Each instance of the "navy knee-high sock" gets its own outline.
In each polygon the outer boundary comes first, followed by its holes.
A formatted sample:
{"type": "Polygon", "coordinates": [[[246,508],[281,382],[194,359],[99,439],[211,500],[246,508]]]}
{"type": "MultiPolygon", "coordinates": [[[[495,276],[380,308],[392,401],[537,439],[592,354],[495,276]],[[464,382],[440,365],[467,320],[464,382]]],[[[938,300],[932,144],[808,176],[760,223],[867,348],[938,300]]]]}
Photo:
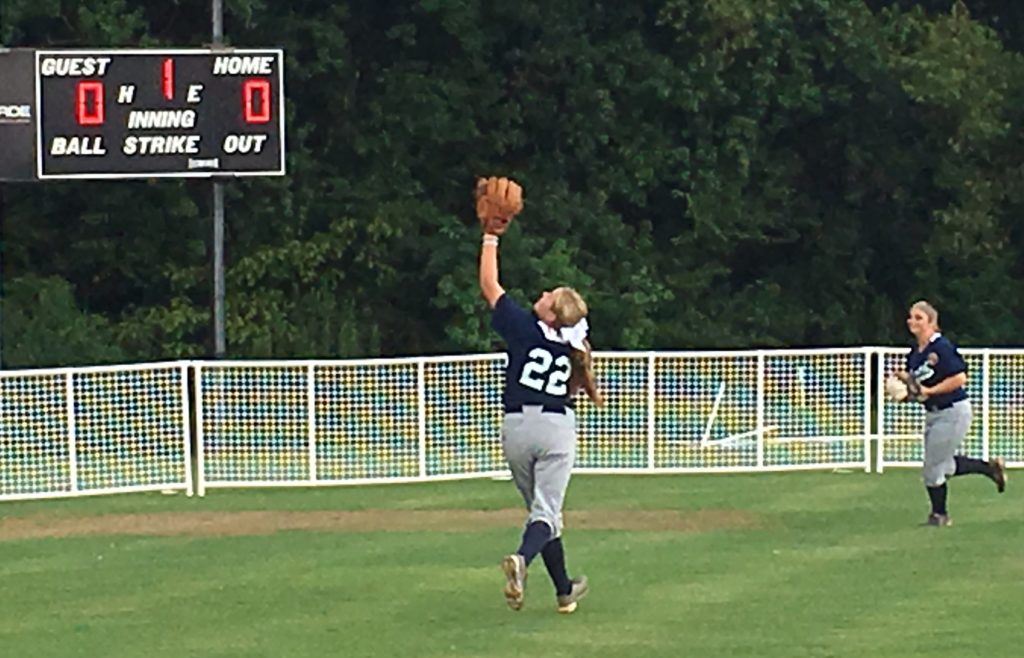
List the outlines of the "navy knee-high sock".
{"type": "Polygon", "coordinates": [[[991,466],[988,462],[959,455],[955,455],[954,458],[956,466],[955,476],[976,473],[983,474],[991,478],[993,477],[993,470],[991,466]]]}
{"type": "Polygon", "coordinates": [[[528,525],[524,532],[521,545],[517,552],[524,557],[527,565],[531,563],[536,556],[550,540],[552,532],[551,527],[546,523],[542,521],[534,521],[528,525]]]}
{"type": "Polygon", "coordinates": [[[561,538],[555,538],[547,543],[542,550],[541,554],[550,577],[555,587],[557,595],[562,596],[568,595],[571,591],[572,585],[566,569],[565,563],[564,550],[562,543],[561,538]]]}
{"type": "Polygon", "coordinates": [[[946,502],[948,489],[946,483],[935,487],[926,487],[931,503],[933,513],[938,514],[947,514],[946,502]]]}

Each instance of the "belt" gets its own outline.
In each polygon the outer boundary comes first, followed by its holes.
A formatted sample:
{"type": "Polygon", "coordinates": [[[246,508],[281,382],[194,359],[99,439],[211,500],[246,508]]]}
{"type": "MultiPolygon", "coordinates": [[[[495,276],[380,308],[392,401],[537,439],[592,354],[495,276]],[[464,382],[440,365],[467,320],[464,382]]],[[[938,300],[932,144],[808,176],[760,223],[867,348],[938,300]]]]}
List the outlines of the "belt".
{"type": "Polygon", "coordinates": [[[537,408],[539,407],[542,413],[549,413],[566,415],[566,409],[573,409],[572,405],[559,406],[541,405],[525,404],[527,405],[509,405],[505,406],[505,413],[518,413],[522,412],[527,408],[537,408]]]}
{"type": "Polygon", "coordinates": [[[925,405],[926,411],[938,411],[948,409],[953,407],[956,402],[948,402],[943,404],[937,405],[925,405]]]}

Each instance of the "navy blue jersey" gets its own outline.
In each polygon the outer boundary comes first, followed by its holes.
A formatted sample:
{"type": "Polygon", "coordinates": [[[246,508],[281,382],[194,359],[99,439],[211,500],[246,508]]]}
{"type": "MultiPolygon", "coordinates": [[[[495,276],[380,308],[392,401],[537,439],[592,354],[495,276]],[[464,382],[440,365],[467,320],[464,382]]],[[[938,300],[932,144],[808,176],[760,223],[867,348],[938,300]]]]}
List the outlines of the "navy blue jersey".
{"type": "MultiPolygon", "coordinates": [[[[931,387],[952,376],[967,370],[966,364],[960,355],[955,345],[945,337],[938,335],[919,351],[916,346],[912,347],[906,359],[906,370],[922,385],[931,387]]],[[[940,408],[967,398],[966,391],[961,387],[949,393],[931,396],[924,402],[926,408],[940,408]]]]}
{"type": "Polygon", "coordinates": [[[561,411],[569,402],[568,384],[572,368],[570,357],[571,349],[569,345],[546,336],[540,320],[531,312],[526,311],[507,295],[503,294],[498,300],[492,314],[492,326],[506,342],[508,357],[503,402],[507,410],[526,405],[541,405],[561,411]]]}

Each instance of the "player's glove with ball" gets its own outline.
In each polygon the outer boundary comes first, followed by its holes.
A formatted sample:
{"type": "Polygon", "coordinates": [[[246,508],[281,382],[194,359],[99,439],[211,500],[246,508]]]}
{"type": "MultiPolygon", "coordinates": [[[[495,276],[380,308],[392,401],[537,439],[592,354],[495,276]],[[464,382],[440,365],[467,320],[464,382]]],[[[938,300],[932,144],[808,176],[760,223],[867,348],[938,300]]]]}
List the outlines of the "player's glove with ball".
{"type": "Polygon", "coordinates": [[[885,383],[885,390],[888,397],[897,402],[906,402],[913,401],[920,402],[925,400],[928,397],[922,393],[921,386],[910,374],[904,371],[900,371],[890,376],[885,383]]]}
{"type": "Polygon", "coordinates": [[[905,383],[895,375],[890,375],[886,380],[884,386],[886,396],[891,400],[897,402],[903,402],[907,400],[908,396],[908,389],[905,383]]]}
{"type": "Polygon", "coordinates": [[[513,218],[521,212],[523,208],[522,187],[512,180],[504,177],[479,178],[475,189],[476,211],[481,224],[481,229],[485,234],[502,235],[507,229],[513,218]]]}

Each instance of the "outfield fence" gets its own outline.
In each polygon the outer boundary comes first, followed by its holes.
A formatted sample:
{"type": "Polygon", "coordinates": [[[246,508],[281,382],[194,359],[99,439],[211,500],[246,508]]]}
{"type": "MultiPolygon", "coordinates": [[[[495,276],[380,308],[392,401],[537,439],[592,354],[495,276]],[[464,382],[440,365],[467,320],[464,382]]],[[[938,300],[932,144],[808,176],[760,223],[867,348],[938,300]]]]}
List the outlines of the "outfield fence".
{"type": "MultiPolygon", "coordinates": [[[[506,475],[499,438],[504,354],[333,361],[187,361],[155,364],[0,372],[0,499],[54,497],[160,489],[204,493],[208,488],[331,485],[444,480],[506,475]]],[[[883,398],[882,378],[902,363],[906,349],[865,348],[676,352],[596,352],[595,372],[608,404],[598,409],[581,397],[577,407],[579,442],[575,473],[761,472],[806,469],[854,469],[867,471],[921,464],[921,405],[899,405],[883,398]]],[[[962,349],[969,368],[975,418],[963,453],[985,458],[999,453],[1013,466],[1024,465],[1022,398],[1024,394],[1024,350],[962,349]]]]}
{"type": "Polygon", "coordinates": [[[186,385],[189,363],[183,362],[22,371],[0,371],[0,499],[45,498],[153,490],[181,490],[193,493],[190,427],[190,399],[186,385]]]}

